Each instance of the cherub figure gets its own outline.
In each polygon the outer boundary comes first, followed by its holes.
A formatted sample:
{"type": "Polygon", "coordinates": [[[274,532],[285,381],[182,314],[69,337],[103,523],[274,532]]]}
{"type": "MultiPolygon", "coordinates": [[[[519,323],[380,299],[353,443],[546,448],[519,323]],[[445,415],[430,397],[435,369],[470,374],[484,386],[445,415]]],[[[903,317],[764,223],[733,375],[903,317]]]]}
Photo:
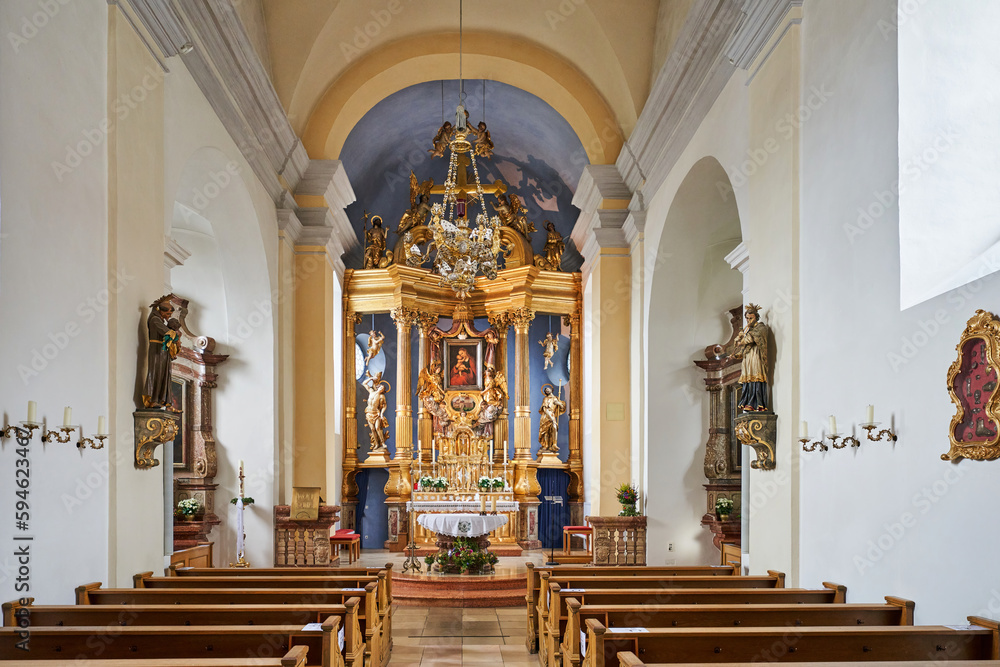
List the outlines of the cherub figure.
{"type": "Polygon", "coordinates": [[[484,121],[480,121],[475,129],[471,129],[476,138],[475,147],[475,155],[488,159],[493,156],[494,146],[490,133],[484,121]]]}
{"type": "Polygon", "coordinates": [[[366,366],[377,356],[380,351],[386,337],[381,332],[377,332],[373,329],[369,333],[367,344],[367,353],[365,361],[366,366]]]}
{"type": "Polygon", "coordinates": [[[427,219],[431,212],[432,207],[430,199],[430,191],[434,184],[433,179],[428,179],[419,184],[415,175],[411,170],[410,179],[410,208],[403,214],[397,227],[397,234],[403,236],[414,227],[426,224],[427,219]]]}
{"type": "Polygon", "coordinates": [[[513,228],[530,240],[530,234],[536,230],[533,224],[527,220],[521,200],[516,194],[506,192],[506,187],[500,187],[494,194],[496,200],[495,209],[502,225],[513,228]]]}
{"type": "Polygon", "coordinates": [[[539,341],[539,344],[545,348],[543,354],[544,359],[543,370],[546,370],[554,366],[552,359],[553,355],[559,348],[558,338],[554,336],[551,332],[548,332],[543,340],[539,341]]]}
{"type": "Polygon", "coordinates": [[[446,121],[439,129],[433,140],[433,148],[428,150],[432,157],[443,157],[445,151],[448,147],[453,130],[452,122],[446,121]]]}

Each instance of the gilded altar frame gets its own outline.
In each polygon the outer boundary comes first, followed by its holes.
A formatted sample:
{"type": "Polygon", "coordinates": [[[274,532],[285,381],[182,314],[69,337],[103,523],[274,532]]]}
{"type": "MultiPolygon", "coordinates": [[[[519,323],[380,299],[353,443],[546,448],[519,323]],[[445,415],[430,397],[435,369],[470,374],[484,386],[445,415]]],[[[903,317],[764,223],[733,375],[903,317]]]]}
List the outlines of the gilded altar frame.
{"type": "Polygon", "coordinates": [[[521,506],[517,527],[519,544],[526,549],[537,547],[538,467],[558,467],[568,471],[571,519],[582,523],[584,494],[582,444],[582,274],[545,270],[531,265],[502,269],[495,280],[477,279],[474,290],[462,301],[428,269],[393,264],[383,269],[345,270],[343,298],[344,325],[343,340],[352,341],[363,315],[390,312],[397,327],[397,403],[394,407],[396,428],[395,457],[387,463],[359,461],[359,408],[356,393],[354,346],[344,344],[342,369],[344,397],[343,420],[344,446],[342,487],[343,527],[353,527],[358,490],[354,475],[366,466],[388,468],[390,476],[386,486],[386,503],[389,508],[389,549],[401,550],[407,533],[403,504],[413,496],[414,450],[421,447],[420,462],[426,472],[430,459],[431,416],[416,398],[410,381],[413,362],[422,368],[431,362],[432,350],[440,340],[434,332],[438,318],[456,318],[459,312],[468,321],[486,317],[499,338],[497,368],[506,374],[509,392],[508,408],[496,423],[495,441],[510,441],[514,447],[510,461],[513,495],[521,506]],[[529,387],[529,326],[536,312],[561,316],[570,333],[570,378],[568,411],[569,461],[550,464],[533,460],[530,451],[537,434],[532,432],[529,387]],[[410,332],[415,325],[419,331],[418,352],[411,351],[410,332]],[[508,335],[515,338],[515,352],[507,354],[508,335]],[[507,414],[515,416],[509,434],[507,414]],[[417,442],[412,438],[416,421],[417,442]]]}
{"type": "Polygon", "coordinates": [[[994,460],[1000,457],[1000,389],[997,385],[1000,354],[1000,321],[993,313],[979,309],[973,317],[969,319],[956,347],[957,357],[948,369],[947,384],[950,397],[956,408],[949,427],[950,450],[940,458],[953,461],[963,458],[978,460],[994,460]],[[982,387],[972,388],[973,375],[977,382],[983,381],[982,387]],[[979,374],[973,374],[980,362],[986,362],[979,374]],[[961,384],[965,376],[965,388],[956,385],[961,384]],[[981,411],[982,419],[976,416],[981,411]],[[988,391],[988,396],[982,395],[988,391]]]}

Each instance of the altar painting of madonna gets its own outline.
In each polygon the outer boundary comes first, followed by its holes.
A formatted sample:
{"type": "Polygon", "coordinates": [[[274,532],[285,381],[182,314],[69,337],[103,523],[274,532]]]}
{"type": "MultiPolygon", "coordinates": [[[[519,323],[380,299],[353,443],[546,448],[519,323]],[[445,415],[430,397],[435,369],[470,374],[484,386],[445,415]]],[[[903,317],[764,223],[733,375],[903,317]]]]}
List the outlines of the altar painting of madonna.
{"type": "Polygon", "coordinates": [[[460,390],[482,390],[482,340],[444,340],[444,348],[445,370],[444,374],[445,386],[445,391],[460,390]]]}

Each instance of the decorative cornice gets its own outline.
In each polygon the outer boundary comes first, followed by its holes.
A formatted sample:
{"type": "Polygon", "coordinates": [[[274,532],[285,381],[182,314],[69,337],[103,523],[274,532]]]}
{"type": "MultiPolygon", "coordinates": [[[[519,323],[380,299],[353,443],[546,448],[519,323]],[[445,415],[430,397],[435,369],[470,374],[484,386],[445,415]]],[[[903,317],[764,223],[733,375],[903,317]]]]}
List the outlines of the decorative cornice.
{"type": "Polygon", "coordinates": [[[287,207],[286,188],[294,191],[310,162],[301,142],[294,132],[267,74],[243,26],[231,0],[200,0],[196,2],[165,2],[161,0],[122,0],[133,10],[165,57],[179,55],[228,132],[273,200],[280,206],[287,207]]]}
{"type": "Polygon", "coordinates": [[[725,50],[730,63],[741,69],[747,70],[761,53],[764,47],[789,12],[794,8],[802,6],[802,0],[745,0],[742,9],[744,17],[729,41],[725,50]]]}
{"type": "Polygon", "coordinates": [[[277,223],[279,231],[279,237],[293,247],[297,244],[303,233],[303,226],[294,210],[286,208],[280,208],[276,210],[277,223]]]}
{"type": "Polygon", "coordinates": [[[164,235],[164,264],[165,268],[170,269],[182,265],[192,254],[184,248],[169,236],[164,235]]]}
{"type": "Polygon", "coordinates": [[[647,201],[659,188],[735,71],[725,52],[727,42],[742,17],[741,6],[745,0],[700,0],[694,4],[672,49],[658,75],[635,127],[616,163],[625,183],[633,190],[643,188],[647,201]]]}
{"type": "Polygon", "coordinates": [[[586,165],[582,173],[573,199],[571,203],[582,211],[592,211],[598,209],[603,199],[628,199],[632,197],[632,193],[626,185],[619,172],[617,166],[609,164],[607,165],[586,165]]]}
{"type": "Polygon", "coordinates": [[[731,268],[739,271],[744,275],[749,267],[749,249],[745,242],[741,241],[730,253],[725,256],[725,261],[729,264],[731,268]]]}
{"type": "Polygon", "coordinates": [[[644,239],[644,232],[646,221],[646,210],[631,210],[622,227],[625,240],[629,247],[634,249],[637,243],[641,243],[644,239]]]}

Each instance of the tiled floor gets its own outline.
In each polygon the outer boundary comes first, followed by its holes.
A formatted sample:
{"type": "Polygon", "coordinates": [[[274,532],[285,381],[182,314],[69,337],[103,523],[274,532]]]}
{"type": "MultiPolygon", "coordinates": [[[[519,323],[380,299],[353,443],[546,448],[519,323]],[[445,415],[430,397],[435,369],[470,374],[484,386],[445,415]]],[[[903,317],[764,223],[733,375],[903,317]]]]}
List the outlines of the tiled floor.
{"type": "Polygon", "coordinates": [[[492,664],[507,667],[537,667],[537,656],[529,654],[524,644],[526,633],[526,613],[524,608],[479,608],[475,609],[398,607],[392,621],[394,645],[389,666],[394,667],[427,667],[432,665],[451,666],[492,664]]]}

